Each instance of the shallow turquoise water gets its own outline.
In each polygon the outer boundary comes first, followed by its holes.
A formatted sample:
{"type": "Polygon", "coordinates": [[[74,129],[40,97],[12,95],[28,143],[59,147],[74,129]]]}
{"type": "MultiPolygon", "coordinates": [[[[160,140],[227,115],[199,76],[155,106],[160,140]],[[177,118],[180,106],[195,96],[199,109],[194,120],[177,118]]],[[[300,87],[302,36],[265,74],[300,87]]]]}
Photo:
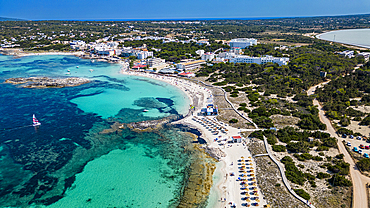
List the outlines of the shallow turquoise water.
{"type": "Polygon", "coordinates": [[[318,38],[329,41],[337,42],[342,43],[370,48],[370,29],[352,29],[348,30],[341,30],[329,32],[318,35],[318,38]]]}
{"type": "MultiPolygon", "coordinates": [[[[49,207],[101,207],[102,205],[116,207],[124,207],[128,206],[143,207],[168,207],[170,199],[173,199],[173,195],[178,187],[164,181],[161,175],[163,171],[173,172],[172,168],[167,166],[168,161],[164,160],[159,156],[152,158],[142,156],[145,155],[145,146],[137,145],[139,146],[132,146],[124,150],[117,149],[103,156],[88,163],[85,167],[82,173],[76,174],[76,179],[72,187],[66,192],[66,196],[49,207]]],[[[182,181],[174,181],[179,183],[182,181]]]]}
{"type": "Polygon", "coordinates": [[[12,77],[42,76],[59,77],[76,76],[91,79],[91,83],[75,87],[56,89],[25,89],[9,84],[0,84],[0,114],[2,114],[0,136],[0,178],[5,179],[0,181],[0,207],[9,206],[48,205],[54,207],[166,207],[176,204],[180,196],[187,169],[192,159],[191,152],[184,152],[185,146],[191,146],[191,139],[178,129],[171,127],[152,133],[135,133],[127,129],[109,134],[100,134],[102,130],[109,129],[112,124],[117,121],[126,123],[183,114],[188,111],[189,101],[183,92],[174,86],[158,81],[146,78],[119,74],[119,65],[80,59],[72,56],[29,56],[15,59],[9,56],[0,56],[0,82],[12,77]],[[29,126],[32,120],[32,114],[36,114],[42,125],[37,129],[29,126]],[[149,112],[144,113],[143,110],[148,108],[149,112]],[[66,75],[68,69],[72,75],[66,75]]]}

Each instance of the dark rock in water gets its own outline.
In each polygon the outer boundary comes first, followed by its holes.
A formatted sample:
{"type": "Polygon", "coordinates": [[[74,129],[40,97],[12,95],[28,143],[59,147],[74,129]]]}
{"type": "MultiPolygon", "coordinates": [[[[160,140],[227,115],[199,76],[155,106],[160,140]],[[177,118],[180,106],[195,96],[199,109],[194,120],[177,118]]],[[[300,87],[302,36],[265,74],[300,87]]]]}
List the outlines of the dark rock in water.
{"type": "Polygon", "coordinates": [[[68,188],[72,186],[75,180],[76,176],[74,175],[70,177],[66,179],[65,178],[64,189],[62,195],[65,193],[68,188]]]}
{"type": "Polygon", "coordinates": [[[150,97],[145,97],[147,98],[141,98],[137,100],[134,101],[134,104],[140,107],[149,108],[158,108],[156,109],[166,107],[168,107],[163,103],[154,98],[150,97]]]}
{"type": "Polygon", "coordinates": [[[174,105],[174,101],[168,98],[155,98],[160,102],[167,104],[166,105],[170,107],[174,105]]]}
{"type": "Polygon", "coordinates": [[[172,116],[166,117],[158,120],[154,120],[138,122],[127,124],[127,127],[134,131],[138,132],[147,131],[154,131],[159,129],[163,127],[164,125],[169,123],[175,120],[179,119],[179,116],[173,115],[172,116]]]}
{"type": "Polygon", "coordinates": [[[26,88],[59,88],[77,86],[91,82],[87,79],[74,77],[64,78],[60,78],[56,79],[45,77],[30,77],[28,78],[11,78],[6,80],[5,83],[18,84],[26,84],[21,87],[26,88]]]}
{"type": "MultiPolygon", "coordinates": [[[[52,204],[58,201],[62,198],[64,197],[62,195],[58,195],[56,196],[55,196],[48,198],[44,200],[35,200],[35,202],[40,203],[47,206],[52,204]]],[[[29,204],[31,204],[30,202],[29,204]]]]}

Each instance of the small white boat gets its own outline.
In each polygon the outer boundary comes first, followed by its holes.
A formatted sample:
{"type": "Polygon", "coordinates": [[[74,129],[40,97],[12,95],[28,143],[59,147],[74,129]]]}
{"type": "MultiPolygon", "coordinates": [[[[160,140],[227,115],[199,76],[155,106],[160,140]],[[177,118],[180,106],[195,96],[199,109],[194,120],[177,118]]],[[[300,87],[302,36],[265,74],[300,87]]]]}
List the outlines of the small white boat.
{"type": "Polygon", "coordinates": [[[148,112],[148,110],[146,109],[144,109],[143,112],[148,112]]]}
{"type": "Polygon", "coordinates": [[[91,69],[88,71],[92,72],[95,70],[91,69]]]}
{"type": "Polygon", "coordinates": [[[92,63],[96,62],[94,61],[96,60],[91,60],[92,63]]]}
{"type": "Polygon", "coordinates": [[[79,68],[79,66],[76,66],[76,68],[79,68]]]}
{"type": "Polygon", "coordinates": [[[70,72],[69,68],[67,71],[70,72]]]}
{"type": "Polygon", "coordinates": [[[33,126],[40,126],[41,124],[37,119],[33,113],[33,126]]]}
{"type": "Polygon", "coordinates": [[[70,75],[72,73],[68,72],[67,71],[66,75],[70,75]]]}

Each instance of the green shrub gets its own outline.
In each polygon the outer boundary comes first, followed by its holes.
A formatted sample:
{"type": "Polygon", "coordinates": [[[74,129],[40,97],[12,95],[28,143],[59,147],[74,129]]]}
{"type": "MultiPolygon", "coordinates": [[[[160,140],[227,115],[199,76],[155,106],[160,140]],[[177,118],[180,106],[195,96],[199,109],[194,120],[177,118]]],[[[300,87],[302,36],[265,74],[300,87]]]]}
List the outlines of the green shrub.
{"type": "Polygon", "coordinates": [[[337,159],[343,159],[344,158],[344,154],[339,154],[335,156],[337,159]]]}
{"type": "Polygon", "coordinates": [[[312,160],[319,161],[323,161],[323,158],[319,156],[314,156],[313,158],[312,156],[312,160]]]}
{"type": "Polygon", "coordinates": [[[294,189],[294,190],[298,195],[307,200],[311,199],[310,198],[310,195],[302,189],[294,189]]]}
{"type": "Polygon", "coordinates": [[[352,186],[352,182],[348,180],[343,176],[341,176],[337,174],[334,175],[327,181],[334,186],[338,186],[347,187],[352,186]]]}
{"type": "Polygon", "coordinates": [[[238,120],[233,118],[233,119],[230,120],[229,123],[237,123],[238,121],[238,120]]]}
{"type": "Polygon", "coordinates": [[[356,164],[359,169],[363,171],[369,171],[370,169],[370,159],[368,158],[364,158],[360,160],[356,163],[356,164]]]}
{"type": "Polygon", "coordinates": [[[309,146],[307,142],[299,141],[301,142],[289,142],[286,147],[288,151],[295,153],[300,153],[298,152],[305,153],[309,152],[309,146]]]}
{"type": "Polygon", "coordinates": [[[260,129],[259,131],[255,131],[250,134],[249,137],[256,138],[263,140],[263,133],[260,129]]]}
{"type": "Polygon", "coordinates": [[[286,163],[289,162],[293,162],[293,159],[291,157],[287,156],[286,156],[282,158],[281,161],[284,165],[286,163]]]}
{"type": "Polygon", "coordinates": [[[330,147],[336,147],[337,145],[337,139],[332,137],[328,137],[330,138],[323,138],[322,141],[324,143],[321,143],[325,146],[330,147]]]}
{"type": "Polygon", "coordinates": [[[286,147],[283,145],[273,145],[272,147],[273,151],[278,152],[285,152],[286,151],[286,147]]]}
{"type": "Polygon", "coordinates": [[[370,116],[368,116],[364,118],[359,124],[360,125],[364,125],[365,126],[370,125],[370,116]]]}
{"type": "Polygon", "coordinates": [[[267,140],[268,144],[273,145],[275,145],[277,142],[277,140],[275,136],[273,135],[267,135],[266,138],[267,136],[267,140]]]}
{"type": "Polygon", "coordinates": [[[297,158],[299,161],[303,161],[312,159],[312,155],[308,153],[298,154],[296,152],[293,156],[297,158]]]}
{"type": "Polygon", "coordinates": [[[315,150],[318,151],[328,151],[329,149],[329,147],[325,146],[320,146],[315,150]]]}
{"type": "Polygon", "coordinates": [[[318,172],[316,178],[320,179],[329,178],[330,178],[331,175],[327,173],[318,172]]]}

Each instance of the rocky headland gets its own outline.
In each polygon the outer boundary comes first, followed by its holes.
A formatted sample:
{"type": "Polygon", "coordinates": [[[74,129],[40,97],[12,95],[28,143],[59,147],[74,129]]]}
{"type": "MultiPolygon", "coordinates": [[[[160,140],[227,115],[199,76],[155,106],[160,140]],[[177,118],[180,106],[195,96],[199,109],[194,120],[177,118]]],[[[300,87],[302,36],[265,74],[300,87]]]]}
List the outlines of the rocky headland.
{"type": "Polygon", "coordinates": [[[21,86],[24,88],[57,88],[70,87],[77,86],[91,82],[90,81],[90,80],[83,78],[74,77],[62,78],[58,78],[38,77],[30,77],[26,78],[10,78],[5,81],[5,83],[16,84],[25,84],[21,86]]]}

